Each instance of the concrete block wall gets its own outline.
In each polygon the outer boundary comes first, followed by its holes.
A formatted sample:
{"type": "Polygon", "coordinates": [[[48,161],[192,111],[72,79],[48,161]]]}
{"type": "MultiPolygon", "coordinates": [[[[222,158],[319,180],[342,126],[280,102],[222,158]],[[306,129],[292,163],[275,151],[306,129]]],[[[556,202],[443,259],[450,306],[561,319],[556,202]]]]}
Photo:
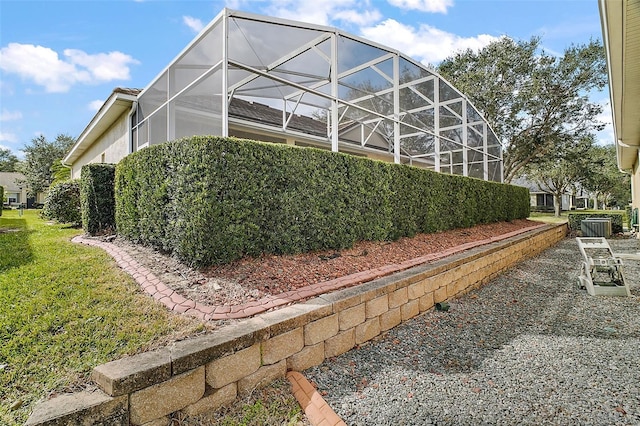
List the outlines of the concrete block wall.
{"type": "Polygon", "coordinates": [[[181,411],[188,415],[196,415],[230,403],[239,396],[284,376],[288,370],[303,370],[320,364],[327,358],[337,356],[430,309],[437,303],[456,297],[493,279],[506,269],[551,247],[566,236],[567,225],[550,225],[505,240],[466,251],[438,261],[325,295],[229,325],[211,334],[174,343],[169,347],[125,358],[98,366],[93,371],[92,378],[102,391],[80,393],[53,399],[38,405],[26,425],[95,424],[82,420],[102,418],[110,424],[127,425],[147,425],[166,424],[171,413],[181,411]]]}

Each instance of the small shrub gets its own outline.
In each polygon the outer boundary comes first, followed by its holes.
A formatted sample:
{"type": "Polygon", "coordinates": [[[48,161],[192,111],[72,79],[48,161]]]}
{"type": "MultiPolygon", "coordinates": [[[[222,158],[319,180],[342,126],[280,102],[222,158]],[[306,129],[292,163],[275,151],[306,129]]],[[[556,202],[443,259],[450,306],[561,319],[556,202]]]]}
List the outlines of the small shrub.
{"type": "Polygon", "coordinates": [[[111,164],[89,164],[82,167],[80,183],[80,202],[81,206],[83,230],[87,233],[91,235],[110,233],[114,232],[116,228],[115,223],[115,206],[114,189],[115,165],[111,164]]]}
{"type": "Polygon", "coordinates": [[[78,180],[70,180],[58,184],[50,188],[46,197],[42,213],[43,217],[63,223],[79,224],[81,221],[80,198],[80,184],[78,180]]]}

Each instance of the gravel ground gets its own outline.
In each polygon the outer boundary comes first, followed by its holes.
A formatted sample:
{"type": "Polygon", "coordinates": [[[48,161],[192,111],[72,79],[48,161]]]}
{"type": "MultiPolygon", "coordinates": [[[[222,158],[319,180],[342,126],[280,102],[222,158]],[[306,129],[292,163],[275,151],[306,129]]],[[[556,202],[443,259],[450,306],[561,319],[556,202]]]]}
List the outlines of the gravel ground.
{"type": "MultiPolygon", "coordinates": [[[[315,382],[329,404],[350,425],[514,425],[640,425],[640,261],[625,261],[624,269],[633,297],[592,297],[576,286],[581,257],[574,239],[568,238],[538,257],[519,264],[482,288],[450,301],[449,312],[429,311],[390,331],[376,340],[306,371],[305,375],[315,382]]],[[[634,239],[618,239],[609,241],[616,252],[635,252],[640,250],[640,243],[634,239]]]]}

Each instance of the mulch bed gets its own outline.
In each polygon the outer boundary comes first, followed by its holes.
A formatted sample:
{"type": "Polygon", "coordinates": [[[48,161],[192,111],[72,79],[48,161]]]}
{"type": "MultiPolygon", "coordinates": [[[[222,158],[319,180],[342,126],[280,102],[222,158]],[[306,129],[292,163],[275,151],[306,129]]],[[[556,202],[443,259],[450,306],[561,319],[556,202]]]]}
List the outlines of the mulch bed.
{"type": "Polygon", "coordinates": [[[513,221],[480,225],[470,228],[453,230],[430,234],[420,234],[411,238],[402,238],[396,241],[372,242],[359,242],[353,248],[337,251],[333,250],[290,255],[277,255],[267,254],[254,258],[244,258],[225,265],[196,269],[151,249],[131,244],[118,238],[114,242],[155,274],[168,286],[185,297],[205,304],[217,306],[231,306],[245,303],[347,275],[405,261],[467,243],[481,240],[541,224],[528,220],[513,221]]]}

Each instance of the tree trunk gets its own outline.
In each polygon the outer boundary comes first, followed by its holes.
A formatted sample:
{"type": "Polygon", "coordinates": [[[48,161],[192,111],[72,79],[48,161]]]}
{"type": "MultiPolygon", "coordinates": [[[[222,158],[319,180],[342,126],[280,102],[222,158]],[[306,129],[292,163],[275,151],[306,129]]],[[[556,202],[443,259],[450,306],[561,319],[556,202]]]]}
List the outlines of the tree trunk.
{"type": "Polygon", "coordinates": [[[555,217],[559,217],[561,216],[562,198],[562,194],[555,193],[554,196],[554,213],[555,217]]]}

